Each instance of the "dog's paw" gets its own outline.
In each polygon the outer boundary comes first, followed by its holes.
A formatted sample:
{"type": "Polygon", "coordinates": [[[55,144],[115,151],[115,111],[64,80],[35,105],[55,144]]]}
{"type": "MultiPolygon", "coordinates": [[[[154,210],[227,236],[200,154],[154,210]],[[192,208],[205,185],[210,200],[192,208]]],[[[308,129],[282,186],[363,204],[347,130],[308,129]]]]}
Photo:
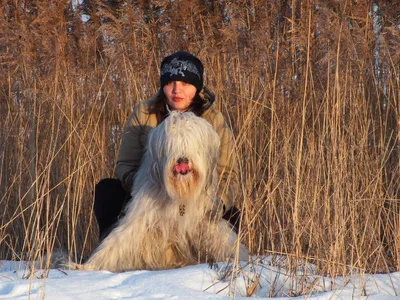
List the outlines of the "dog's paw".
{"type": "Polygon", "coordinates": [[[74,264],[74,266],[73,266],[75,270],[86,270],[85,265],[83,264],[74,264]]]}

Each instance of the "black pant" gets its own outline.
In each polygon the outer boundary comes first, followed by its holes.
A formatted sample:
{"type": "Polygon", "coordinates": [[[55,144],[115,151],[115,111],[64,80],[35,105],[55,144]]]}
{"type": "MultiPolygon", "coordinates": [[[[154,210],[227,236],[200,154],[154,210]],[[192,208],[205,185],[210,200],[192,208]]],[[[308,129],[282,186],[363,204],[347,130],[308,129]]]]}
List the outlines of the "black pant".
{"type": "MultiPolygon", "coordinates": [[[[94,211],[99,227],[99,232],[100,240],[104,239],[110,232],[117,221],[125,204],[130,200],[130,196],[123,188],[121,182],[117,179],[108,178],[100,180],[96,185],[95,190],[94,211]]],[[[233,207],[224,214],[223,218],[231,223],[237,233],[239,229],[240,219],[240,211],[235,207],[233,207]]]]}

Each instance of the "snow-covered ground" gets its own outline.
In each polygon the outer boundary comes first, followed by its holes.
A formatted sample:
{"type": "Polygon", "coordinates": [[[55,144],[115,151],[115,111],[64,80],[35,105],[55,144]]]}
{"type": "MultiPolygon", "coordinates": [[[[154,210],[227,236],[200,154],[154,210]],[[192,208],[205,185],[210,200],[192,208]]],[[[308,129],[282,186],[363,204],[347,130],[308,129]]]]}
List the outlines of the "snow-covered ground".
{"type": "Polygon", "coordinates": [[[30,277],[26,269],[26,264],[19,262],[1,261],[0,268],[0,299],[54,299],[58,300],[71,299],[228,299],[245,299],[247,291],[254,296],[265,300],[272,295],[281,299],[289,297],[289,291],[302,291],[307,294],[298,299],[350,299],[354,298],[363,299],[392,299],[400,294],[400,273],[396,273],[381,275],[354,275],[350,277],[330,279],[313,275],[313,266],[309,264],[305,271],[297,271],[297,276],[288,276],[284,269],[273,267],[269,256],[250,265],[242,263],[240,272],[235,272],[229,265],[219,264],[218,268],[211,268],[205,264],[171,270],[159,271],[134,271],[122,273],[113,273],[106,271],[74,271],[53,269],[48,272],[37,270],[30,277]],[[233,276],[237,279],[232,281],[233,276]]]}

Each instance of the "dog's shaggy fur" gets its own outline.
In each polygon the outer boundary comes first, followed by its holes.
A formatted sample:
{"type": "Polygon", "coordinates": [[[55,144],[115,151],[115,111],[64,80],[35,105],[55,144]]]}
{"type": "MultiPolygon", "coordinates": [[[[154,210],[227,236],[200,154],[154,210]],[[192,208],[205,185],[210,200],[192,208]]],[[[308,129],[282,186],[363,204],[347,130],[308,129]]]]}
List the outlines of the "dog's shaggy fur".
{"type": "Polygon", "coordinates": [[[116,272],[139,269],[167,269],[209,261],[222,261],[238,252],[240,260],[246,260],[248,254],[246,248],[238,242],[237,236],[225,220],[221,219],[215,220],[211,217],[218,204],[216,195],[218,179],[216,168],[218,163],[220,139],[217,133],[207,121],[188,112],[182,113],[173,111],[161,124],[150,132],[144,157],[133,184],[132,199],[127,208],[126,214],[112,231],[103,241],[84,265],[75,264],[73,268],[88,270],[107,270],[116,272]],[[181,164],[183,171],[176,167],[181,164]]]}

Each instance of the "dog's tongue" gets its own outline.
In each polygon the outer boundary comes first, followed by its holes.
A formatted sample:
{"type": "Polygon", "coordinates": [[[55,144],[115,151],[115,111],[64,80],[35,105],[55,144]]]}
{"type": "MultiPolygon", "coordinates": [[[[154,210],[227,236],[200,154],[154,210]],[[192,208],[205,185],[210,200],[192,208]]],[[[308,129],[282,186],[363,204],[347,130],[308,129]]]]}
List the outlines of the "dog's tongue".
{"type": "Polygon", "coordinates": [[[190,171],[190,168],[188,164],[184,162],[180,163],[179,163],[175,165],[175,171],[178,173],[184,174],[190,171]]]}

